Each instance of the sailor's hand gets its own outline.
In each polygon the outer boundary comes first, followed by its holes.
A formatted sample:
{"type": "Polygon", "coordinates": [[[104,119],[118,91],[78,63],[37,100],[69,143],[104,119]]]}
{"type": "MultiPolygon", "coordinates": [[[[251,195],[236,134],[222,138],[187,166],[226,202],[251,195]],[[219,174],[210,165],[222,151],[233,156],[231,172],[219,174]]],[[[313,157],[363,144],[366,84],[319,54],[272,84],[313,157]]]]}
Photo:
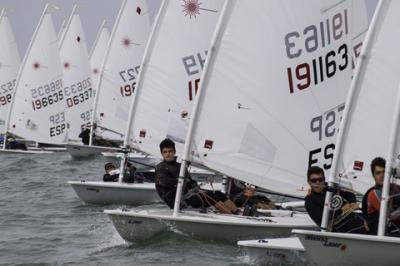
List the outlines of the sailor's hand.
{"type": "Polygon", "coordinates": [[[246,187],[243,193],[244,196],[249,198],[254,196],[255,192],[255,188],[250,187],[246,187]]]}
{"type": "Polygon", "coordinates": [[[358,204],[356,203],[348,203],[344,205],[341,209],[343,213],[350,212],[356,209],[358,209],[358,204]]]}

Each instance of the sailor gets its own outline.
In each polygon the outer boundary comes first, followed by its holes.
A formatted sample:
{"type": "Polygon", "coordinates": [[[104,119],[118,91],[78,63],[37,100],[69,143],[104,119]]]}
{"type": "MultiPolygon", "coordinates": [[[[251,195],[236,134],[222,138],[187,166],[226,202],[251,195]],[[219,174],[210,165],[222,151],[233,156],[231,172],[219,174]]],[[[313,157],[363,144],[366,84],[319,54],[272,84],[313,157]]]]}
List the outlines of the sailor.
{"type": "Polygon", "coordinates": [[[237,179],[230,178],[230,182],[229,189],[230,199],[232,199],[235,204],[240,207],[247,207],[252,208],[254,205],[256,209],[274,209],[275,205],[269,198],[263,195],[257,193],[257,191],[255,187],[245,183],[237,179]]]}
{"type": "MultiPolygon", "coordinates": [[[[163,158],[163,161],[156,166],[155,177],[156,189],[159,195],[170,208],[173,210],[181,164],[176,161],[176,155],[175,143],[169,139],[164,139],[160,144],[160,151],[163,158]]],[[[189,206],[193,208],[202,208],[202,210],[212,205],[222,212],[231,213],[237,212],[237,209],[233,202],[229,200],[224,194],[218,191],[209,191],[200,189],[196,181],[192,180],[187,171],[186,173],[183,188],[182,205],[181,207],[189,206]]]]}
{"type": "MultiPolygon", "coordinates": [[[[104,167],[106,172],[103,177],[103,181],[106,182],[117,182],[119,178],[120,171],[116,168],[114,164],[109,162],[110,163],[106,163],[104,167]]],[[[135,174],[136,168],[128,162],[127,167],[127,168],[122,181],[128,183],[134,183],[135,181],[135,174]]]]}
{"type": "MultiPolygon", "coordinates": [[[[338,232],[365,234],[368,234],[368,226],[362,215],[355,212],[353,212],[359,208],[354,193],[340,189],[334,189],[331,201],[331,208],[329,220],[328,230],[338,232]]],[[[325,177],[323,169],[317,166],[311,166],[307,173],[307,180],[310,187],[309,193],[305,198],[305,208],[312,219],[317,225],[321,226],[322,218],[327,187],[325,181],[325,177]]]]}
{"type": "Polygon", "coordinates": [[[6,144],[6,149],[15,150],[27,150],[27,148],[26,144],[18,141],[13,137],[10,135],[11,136],[7,137],[6,144]]]}
{"type": "MultiPolygon", "coordinates": [[[[369,226],[371,234],[377,234],[379,220],[379,216],[381,201],[382,189],[385,171],[385,167],[386,163],[385,159],[379,157],[375,157],[371,162],[370,167],[373,178],[375,182],[375,185],[369,189],[368,189],[363,198],[362,204],[363,212],[365,216],[369,226]]],[[[392,214],[389,217],[390,224],[388,226],[389,234],[397,229],[395,224],[398,224],[398,219],[396,216],[395,218],[396,212],[391,210],[397,210],[400,205],[400,196],[392,196],[389,207],[389,211],[392,214]]],[[[399,194],[399,187],[393,184],[392,184],[390,188],[390,194],[399,194]]]]}
{"type": "MultiPolygon", "coordinates": [[[[82,143],[86,145],[89,145],[90,139],[90,126],[87,126],[79,135],[78,137],[82,139],[82,143]]],[[[95,135],[93,132],[93,140],[95,136],[95,135]]]]}

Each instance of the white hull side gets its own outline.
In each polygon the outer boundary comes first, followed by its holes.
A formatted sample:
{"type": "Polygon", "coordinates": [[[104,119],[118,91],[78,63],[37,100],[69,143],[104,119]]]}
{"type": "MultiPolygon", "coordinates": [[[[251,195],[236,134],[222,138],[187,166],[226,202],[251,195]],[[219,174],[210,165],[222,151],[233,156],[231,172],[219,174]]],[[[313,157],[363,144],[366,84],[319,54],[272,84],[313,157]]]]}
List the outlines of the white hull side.
{"type": "Polygon", "coordinates": [[[116,182],[88,181],[69,181],[69,183],[75,191],[79,198],[86,203],[95,204],[115,204],[136,205],[153,203],[161,200],[157,193],[154,183],[132,183],[134,184],[124,183],[120,184],[116,182]]]}
{"type": "Polygon", "coordinates": [[[388,237],[381,237],[366,235],[323,232],[318,232],[299,230],[292,231],[299,237],[306,250],[308,258],[317,265],[399,265],[400,259],[400,255],[399,251],[400,247],[400,238],[388,237]]]}
{"type": "Polygon", "coordinates": [[[41,150],[19,150],[17,149],[13,150],[9,149],[3,150],[5,149],[0,149],[0,154],[25,154],[30,155],[47,154],[51,154],[55,153],[53,151],[41,150]]]}
{"type": "Polygon", "coordinates": [[[44,148],[30,147],[28,145],[28,150],[33,151],[43,151],[60,152],[65,152],[68,150],[64,147],[42,147],[44,148]]]}
{"type": "Polygon", "coordinates": [[[133,242],[142,241],[152,236],[165,229],[202,239],[226,241],[232,242],[242,239],[255,238],[267,235],[270,236],[288,236],[293,228],[314,228],[315,226],[312,221],[308,218],[308,215],[296,214],[292,217],[265,217],[261,218],[240,216],[236,215],[226,215],[210,213],[204,214],[194,211],[184,211],[177,217],[172,217],[172,210],[123,210],[106,210],[119,234],[127,241],[133,242]],[[147,231],[150,227],[151,231],[147,231]]]}
{"type": "MultiPolygon", "coordinates": [[[[115,204],[136,205],[148,204],[162,201],[159,196],[155,188],[155,183],[124,183],[96,181],[83,181],[68,181],[68,182],[82,201],[92,204],[115,204]]],[[[199,183],[201,188],[210,190],[215,189],[222,189],[222,183],[215,183],[212,188],[208,183],[199,183]]]]}
{"type": "Polygon", "coordinates": [[[275,238],[254,240],[238,241],[238,245],[244,255],[244,259],[249,263],[253,264],[262,265],[266,264],[273,265],[280,264],[301,265],[306,265],[305,250],[300,241],[297,237],[290,237],[288,238],[275,238]]]}
{"type": "Polygon", "coordinates": [[[101,153],[105,151],[109,151],[118,150],[118,148],[105,147],[97,146],[91,146],[80,144],[66,144],[65,146],[67,150],[73,158],[80,158],[84,157],[97,156],[101,154],[101,153]]]}
{"type": "MultiPolygon", "coordinates": [[[[128,153],[128,159],[129,161],[134,163],[135,167],[139,170],[143,170],[150,169],[156,165],[160,162],[160,159],[156,158],[152,156],[148,156],[140,153],[128,153]]],[[[123,155],[122,153],[116,152],[102,152],[102,154],[107,161],[111,162],[116,164],[119,163],[123,155]]]]}

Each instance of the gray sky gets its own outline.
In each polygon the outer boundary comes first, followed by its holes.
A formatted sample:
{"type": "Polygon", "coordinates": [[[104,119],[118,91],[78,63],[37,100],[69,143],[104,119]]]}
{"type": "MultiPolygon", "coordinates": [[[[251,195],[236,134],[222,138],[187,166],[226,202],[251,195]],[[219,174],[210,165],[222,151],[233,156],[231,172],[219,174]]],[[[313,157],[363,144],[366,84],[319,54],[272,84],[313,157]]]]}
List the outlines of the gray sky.
{"type": "MultiPolygon", "coordinates": [[[[40,16],[46,3],[50,2],[61,9],[53,13],[53,19],[57,32],[63,20],[68,18],[74,4],[77,3],[80,7],[81,20],[85,31],[89,51],[90,50],[98,29],[103,19],[107,19],[109,29],[111,30],[120,7],[122,0],[35,0],[0,0],[0,8],[7,8],[13,30],[17,40],[21,58],[24,56],[25,52],[40,16]]],[[[162,0],[147,0],[153,19],[162,0]]],[[[367,4],[369,15],[371,18],[378,0],[365,0],[367,4]]],[[[240,0],[243,1],[253,1],[251,0],[240,0]]],[[[171,0],[174,1],[183,1],[181,0],[171,0]]]]}
{"type": "MultiPolygon", "coordinates": [[[[0,0],[0,8],[6,8],[10,19],[11,25],[15,34],[21,58],[24,56],[27,47],[42,13],[46,3],[50,3],[55,5],[61,9],[52,13],[56,31],[57,33],[64,19],[68,20],[73,6],[75,3],[79,5],[80,14],[87,41],[89,52],[94,41],[99,27],[104,18],[106,19],[108,27],[111,30],[120,7],[122,0],[47,0],[0,0]]],[[[153,19],[162,0],[147,0],[153,19]]]]}

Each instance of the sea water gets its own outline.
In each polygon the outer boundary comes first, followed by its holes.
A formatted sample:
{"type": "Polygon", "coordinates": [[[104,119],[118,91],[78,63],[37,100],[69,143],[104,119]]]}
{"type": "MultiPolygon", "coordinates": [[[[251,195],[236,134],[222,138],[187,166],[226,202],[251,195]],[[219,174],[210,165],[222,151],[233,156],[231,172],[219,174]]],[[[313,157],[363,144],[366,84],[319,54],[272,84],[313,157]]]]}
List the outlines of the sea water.
{"type": "Polygon", "coordinates": [[[116,208],[118,206],[99,206],[87,204],[81,202],[67,182],[71,180],[101,180],[104,173],[104,159],[100,157],[84,160],[73,160],[68,153],[60,153],[48,155],[10,155],[0,154],[0,265],[78,265],[82,266],[99,265],[248,265],[248,260],[240,251],[234,243],[229,243],[199,240],[172,232],[163,232],[145,242],[139,243],[129,243],[123,240],[118,234],[107,215],[103,213],[104,209],[116,208]]]}

